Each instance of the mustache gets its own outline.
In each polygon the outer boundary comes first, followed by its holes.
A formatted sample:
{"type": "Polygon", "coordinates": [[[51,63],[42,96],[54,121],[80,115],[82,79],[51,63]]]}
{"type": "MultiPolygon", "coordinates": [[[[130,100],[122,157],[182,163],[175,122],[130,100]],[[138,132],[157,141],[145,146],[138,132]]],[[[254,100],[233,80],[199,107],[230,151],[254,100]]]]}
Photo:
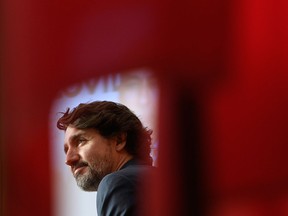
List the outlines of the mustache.
{"type": "Polygon", "coordinates": [[[73,174],[75,170],[81,167],[88,166],[90,165],[88,163],[84,161],[81,161],[75,164],[71,167],[73,172],[73,174]]]}

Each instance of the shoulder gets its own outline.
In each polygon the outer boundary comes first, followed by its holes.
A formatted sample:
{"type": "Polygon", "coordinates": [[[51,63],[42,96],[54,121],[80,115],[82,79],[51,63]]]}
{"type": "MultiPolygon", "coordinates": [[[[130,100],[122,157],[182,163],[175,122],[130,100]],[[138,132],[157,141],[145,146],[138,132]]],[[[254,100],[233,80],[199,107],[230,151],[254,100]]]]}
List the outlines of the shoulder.
{"type": "Polygon", "coordinates": [[[105,176],[100,183],[98,191],[106,187],[109,187],[110,189],[116,187],[123,186],[123,184],[132,186],[133,185],[135,180],[134,177],[138,176],[137,175],[136,171],[126,170],[125,171],[121,170],[120,171],[114,172],[105,176]],[[134,178],[131,178],[132,177],[134,178]]]}
{"type": "MultiPolygon", "coordinates": [[[[97,209],[103,213],[100,215],[117,215],[116,212],[129,212],[134,210],[136,203],[136,196],[138,188],[141,183],[142,175],[152,168],[150,166],[136,165],[130,165],[120,170],[107,175],[102,179],[98,188],[97,195],[97,209]]],[[[123,215],[129,215],[128,213],[123,215]]]]}
{"type": "Polygon", "coordinates": [[[103,178],[99,186],[101,189],[101,186],[106,186],[113,187],[118,185],[122,185],[123,187],[123,184],[133,186],[139,182],[143,175],[147,175],[153,168],[151,166],[141,165],[130,165],[120,170],[107,175],[103,178]]]}

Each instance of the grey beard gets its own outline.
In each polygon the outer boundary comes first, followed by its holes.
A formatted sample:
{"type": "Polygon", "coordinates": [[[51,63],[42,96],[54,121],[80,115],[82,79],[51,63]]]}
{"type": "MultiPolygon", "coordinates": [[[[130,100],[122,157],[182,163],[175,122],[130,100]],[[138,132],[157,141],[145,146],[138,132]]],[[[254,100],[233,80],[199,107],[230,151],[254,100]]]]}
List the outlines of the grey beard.
{"type": "Polygon", "coordinates": [[[76,181],[78,186],[85,191],[97,191],[98,189],[98,187],[103,177],[104,176],[101,176],[96,172],[89,167],[89,172],[85,173],[87,174],[81,175],[81,174],[75,177],[76,181]]]}

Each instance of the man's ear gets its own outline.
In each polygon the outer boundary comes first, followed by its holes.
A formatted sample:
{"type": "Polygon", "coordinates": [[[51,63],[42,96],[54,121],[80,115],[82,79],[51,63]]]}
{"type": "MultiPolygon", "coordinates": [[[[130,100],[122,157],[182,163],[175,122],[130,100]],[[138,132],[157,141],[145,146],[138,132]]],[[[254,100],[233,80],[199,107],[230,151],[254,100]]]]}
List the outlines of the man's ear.
{"type": "Polygon", "coordinates": [[[124,149],[125,145],[126,145],[127,135],[126,133],[123,133],[119,134],[116,138],[116,150],[118,151],[122,151],[120,150],[124,149]]]}

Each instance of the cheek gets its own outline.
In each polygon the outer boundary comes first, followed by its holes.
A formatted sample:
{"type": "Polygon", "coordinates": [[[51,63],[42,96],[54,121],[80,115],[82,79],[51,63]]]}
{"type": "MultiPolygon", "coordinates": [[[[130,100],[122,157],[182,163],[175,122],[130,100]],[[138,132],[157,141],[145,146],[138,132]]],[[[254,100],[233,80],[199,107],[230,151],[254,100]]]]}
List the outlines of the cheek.
{"type": "Polygon", "coordinates": [[[79,151],[79,155],[80,155],[82,160],[86,162],[90,163],[90,161],[94,159],[99,157],[97,150],[96,152],[95,149],[91,148],[88,146],[83,146],[79,151]]]}
{"type": "Polygon", "coordinates": [[[87,161],[88,163],[93,162],[99,162],[111,158],[112,154],[112,149],[110,148],[104,148],[100,149],[92,148],[86,148],[88,149],[83,149],[82,154],[83,160],[87,161]]]}
{"type": "Polygon", "coordinates": [[[105,175],[113,171],[113,158],[110,151],[109,153],[108,149],[106,152],[101,152],[101,154],[98,152],[94,152],[93,154],[87,155],[87,161],[91,169],[102,175],[105,175]]]}

